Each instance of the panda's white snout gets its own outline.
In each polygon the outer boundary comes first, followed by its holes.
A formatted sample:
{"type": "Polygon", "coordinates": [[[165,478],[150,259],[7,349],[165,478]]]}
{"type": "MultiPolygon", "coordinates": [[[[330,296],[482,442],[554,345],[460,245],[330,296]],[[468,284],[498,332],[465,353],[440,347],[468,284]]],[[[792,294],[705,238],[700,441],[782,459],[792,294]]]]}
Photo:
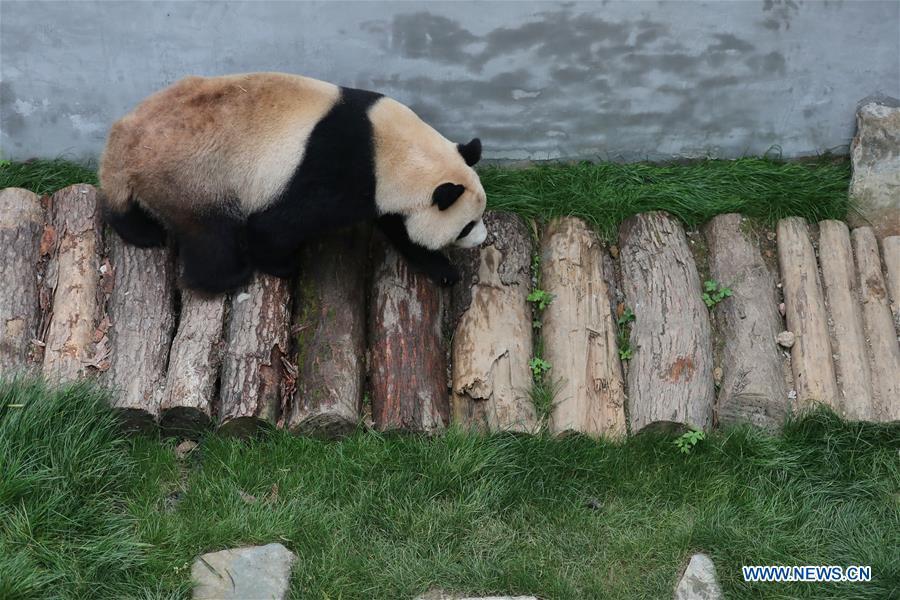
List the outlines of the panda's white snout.
{"type": "Polygon", "coordinates": [[[467,234],[455,241],[455,246],[462,248],[473,248],[478,246],[484,242],[487,236],[487,230],[482,219],[479,219],[478,221],[467,234]]]}

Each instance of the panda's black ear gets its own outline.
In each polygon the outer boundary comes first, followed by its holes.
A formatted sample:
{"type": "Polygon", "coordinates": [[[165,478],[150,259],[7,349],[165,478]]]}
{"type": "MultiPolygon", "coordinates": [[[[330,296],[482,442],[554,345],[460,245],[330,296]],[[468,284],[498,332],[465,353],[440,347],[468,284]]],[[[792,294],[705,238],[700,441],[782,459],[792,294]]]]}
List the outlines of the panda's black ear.
{"type": "Polygon", "coordinates": [[[462,194],[465,190],[464,186],[447,182],[440,185],[435,189],[432,196],[433,204],[437,205],[441,211],[448,209],[462,194]]]}
{"type": "Polygon", "coordinates": [[[481,159],[482,146],[479,138],[475,138],[466,144],[456,144],[459,152],[468,166],[474,166],[481,159]]]}

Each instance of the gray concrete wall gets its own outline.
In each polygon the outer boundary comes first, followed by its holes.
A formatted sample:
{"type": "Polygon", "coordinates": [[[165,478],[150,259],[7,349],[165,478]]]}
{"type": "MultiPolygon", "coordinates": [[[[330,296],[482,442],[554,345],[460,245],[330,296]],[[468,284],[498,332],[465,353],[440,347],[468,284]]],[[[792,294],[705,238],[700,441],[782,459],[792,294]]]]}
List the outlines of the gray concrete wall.
{"type": "Polygon", "coordinates": [[[97,156],[109,125],[149,93],[186,75],[272,70],[300,73],[346,85],[379,90],[408,104],[447,136],[460,141],[481,135],[487,157],[507,159],[577,157],[633,160],[705,155],[727,157],[762,153],[778,144],[789,157],[835,149],[844,150],[854,131],[854,110],[860,98],[879,93],[900,98],[900,1],[765,0],[730,2],[475,3],[463,2],[344,3],[242,2],[4,2],[0,3],[0,114],[3,158],[97,156]]]}

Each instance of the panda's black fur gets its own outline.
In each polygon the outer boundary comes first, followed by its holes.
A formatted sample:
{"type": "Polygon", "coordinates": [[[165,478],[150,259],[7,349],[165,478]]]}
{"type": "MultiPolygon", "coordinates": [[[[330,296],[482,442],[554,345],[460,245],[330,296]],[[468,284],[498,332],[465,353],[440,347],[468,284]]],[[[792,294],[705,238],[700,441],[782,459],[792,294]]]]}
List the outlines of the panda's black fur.
{"type": "MultiPolygon", "coordinates": [[[[115,141],[111,133],[101,168],[101,194],[108,223],[128,242],[144,247],[164,244],[167,230],[175,235],[183,267],[182,282],[186,287],[212,293],[227,291],[248,283],[255,269],[283,278],[295,274],[298,249],[304,240],[324,232],[374,219],[385,235],[410,262],[441,284],[451,285],[459,278],[456,270],[443,253],[412,241],[407,228],[407,215],[389,212],[380,214],[376,198],[376,167],[373,124],[368,111],[383,97],[380,93],[340,87],[336,101],[314,126],[305,141],[304,153],[282,193],[259,210],[245,214],[240,199],[225,197],[195,209],[187,197],[180,212],[168,208],[176,203],[149,202],[159,186],[144,186],[152,191],[132,190],[133,181],[142,181],[142,173],[130,176],[128,199],[110,200],[104,180],[110,181],[109,189],[117,187],[132,164],[115,154],[124,145],[115,141]]],[[[454,205],[467,188],[458,182],[447,181],[435,186],[430,201],[436,208],[435,219],[454,205]]],[[[454,154],[469,167],[479,160],[482,145],[477,139],[465,145],[456,145],[454,154]]],[[[458,238],[467,236],[477,221],[469,220],[460,226],[458,238]]],[[[140,165],[142,160],[129,159],[140,165]]]]}

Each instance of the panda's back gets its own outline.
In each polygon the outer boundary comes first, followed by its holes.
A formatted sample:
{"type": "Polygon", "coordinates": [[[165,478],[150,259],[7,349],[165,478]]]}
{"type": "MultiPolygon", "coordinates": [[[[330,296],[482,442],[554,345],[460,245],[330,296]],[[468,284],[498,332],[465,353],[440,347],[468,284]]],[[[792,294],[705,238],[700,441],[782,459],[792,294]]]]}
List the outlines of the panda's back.
{"type": "Polygon", "coordinates": [[[254,73],[205,78],[190,76],[149,97],[113,126],[101,164],[101,187],[126,186],[135,199],[169,214],[183,210],[202,210],[206,205],[221,204],[222,198],[230,198],[245,215],[268,203],[290,178],[303,156],[307,139],[318,122],[329,112],[340,97],[340,88],[332,84],[305,77],[278,73],[254,73]]]}

